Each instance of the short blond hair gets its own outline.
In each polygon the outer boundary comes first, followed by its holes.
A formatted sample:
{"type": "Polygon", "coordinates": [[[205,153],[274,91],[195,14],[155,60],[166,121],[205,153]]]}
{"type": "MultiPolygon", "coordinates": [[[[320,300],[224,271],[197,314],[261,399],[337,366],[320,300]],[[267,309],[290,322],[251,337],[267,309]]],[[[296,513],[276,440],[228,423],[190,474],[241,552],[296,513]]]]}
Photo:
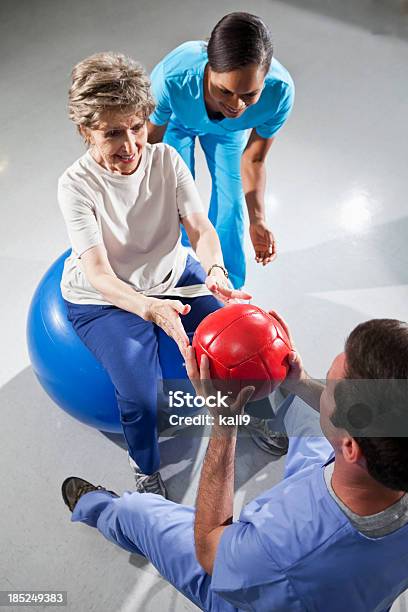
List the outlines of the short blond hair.
{"type": "Polygon", "coordinates": [[[76,64],[71,73],[71,86],[69,90],[69,98],[68,107],[70,119],[75,123],[81,133],[81,127],[97,128],[101,120],[101,115],[107,111],[113,111],[140,115],[146,120],[154,109],[155,105],[150,89],[150,81],[144,68],[136,61],[120,53],[102,52],[93,55],[76,64]]]}

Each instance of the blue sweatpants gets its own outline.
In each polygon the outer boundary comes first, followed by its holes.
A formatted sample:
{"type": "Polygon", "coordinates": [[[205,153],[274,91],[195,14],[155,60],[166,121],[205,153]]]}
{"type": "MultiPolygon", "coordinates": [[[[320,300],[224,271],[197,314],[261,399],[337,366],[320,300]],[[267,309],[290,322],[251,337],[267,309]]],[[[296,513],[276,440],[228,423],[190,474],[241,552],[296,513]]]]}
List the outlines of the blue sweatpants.
{"type": "MultiPolygon", "coordinates": [[[[109,492],[97,491],[82,496],[75,507],[71,520],[75,522],[79,521],[96,528],[108,539],[129,552],[143,555],[154,565],[161,575],[202,610],[231,612],[237,609],[210,590],[211,578],[200,566],[195,556],[194,539],[194,508],[169,501],[157,495],[125,492],[121,497],[114,498],[109,492]]],[[[319,424],[319,414],[298,398],[293,396],[286,401],[291,404],[287,408],[284,424],[290,436],[289,449],[286,461],[285,478],[313,462],[325,463],[334,451],[322,433],[319,424]]]]}
{"type": "MultiPolygon", "coordinates": [[[[145,474],[151,474],[159,469],[160,460],[157,430],[157,421],[158,387],[161,376],[161,371],[158,355],[163,336],[156,325],[137,316],[114,306],[94,305],[82,305],[66,302],[69,319],[80,338],[108,373],[114,386],[122,425],[130,456],[145,474]]],[[[189,299],[179,298],[183,303],[191,305],[190,313],[181,317],[182,324],[191,341],[197,326],[205,316],[223,306],[215,297],[209,295],[189,299]]],[[[177,286],[187,286],[204,282],[206,274],[199,263],[189,255],[186,266],[177,286]]]]}
{"type": "MultiPolygon", "coordinates": [[[[206,134],[199,133],[193,130],[188,130],[176,121],[171,119],[165,132],[164,141],[175,148],[180,154],[195,178],[195,160],[194,156],[195,138],[198,137],[205,155],[212,182],[212,189],[208,215],[217,232],[221,244],[224,261],[235,289],[244,286],[246,270],[244,248],[244,212],[245,200],[242,187],[240,167],[242,154],[248,139],[247,130],[232,132],[224,135],[206,134]]],[[[183,244],[189,245],[187,234],[183,230],[183,244]]]]}

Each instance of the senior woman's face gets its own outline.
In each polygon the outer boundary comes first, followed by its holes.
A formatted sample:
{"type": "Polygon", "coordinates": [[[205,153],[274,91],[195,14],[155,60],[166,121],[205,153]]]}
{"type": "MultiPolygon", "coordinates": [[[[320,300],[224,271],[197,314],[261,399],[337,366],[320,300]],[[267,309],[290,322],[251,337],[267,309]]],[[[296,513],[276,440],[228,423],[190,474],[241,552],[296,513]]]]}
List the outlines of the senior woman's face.
{"type": "Polygon", "coordinates": [[[100,123],[96,129],[85,128],[85,133],[90,143],[91,154],[99,164],[114,173],[123,174],[132,174],[138,167],[144,147],[147,141],[147,132],[146,121],[138,115],[107,111],[106,113],[102,114],[100,123]]]}

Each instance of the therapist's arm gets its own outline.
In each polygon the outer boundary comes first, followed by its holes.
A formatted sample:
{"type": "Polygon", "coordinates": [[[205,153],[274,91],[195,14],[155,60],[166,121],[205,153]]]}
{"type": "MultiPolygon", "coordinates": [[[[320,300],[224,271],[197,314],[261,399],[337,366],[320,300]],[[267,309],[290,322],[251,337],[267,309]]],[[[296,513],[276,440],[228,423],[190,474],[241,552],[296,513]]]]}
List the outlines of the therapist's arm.
{"type": "Polygon", "coordinates": [[[325,386],[321,382],[310,377],[303,365],[302,359],[299,353],[296,349],[295,344],[288,325],[284,318],[273,310],[268,312],[280,323],[287,335],[291,344],[292,350],[288,357],[289,370],[285,379],[280,386],[287,391],[295,394],[316,411],[320,413],[320,398],[325,386]]]}
{"type": "Polygon", "coordinates": [[[167,123],[163,125],[156,125],[149,121],[147,122],[148,136],[148,143],[153,144],[158,143],[163,141],[163,138],[167,128],[167,123]]]}
{"type": "MultiPolygon", "coordinates": [[[[232,523],[233,515],[234,487],[234,467],[237,431],[237,426],[232,426],[220,424],[219,416],[235,416],[242,413],[254,390],[254,387],[245,387],[227,408],[209,408],[213,423],[209,442],[201,473],[196,502],[196,508],[194,530],[195,548],[197,560],[208,574],[212,574],[219,543],[224,530],[232,523]]],[[[186,352],[186,365],[188,374],[197,394],[206,397],[216,393],[210,379],[210,374],[208,358],[204,356],[201,361],[199,373],[194,350],[190,345],[186,352]]]]}
{"type": "Polygon", "coordinates": [[[242,183],[249,216],[250,228],[249,226],[251,240],[254,248],[256,262],[266,265],[275,259],[276,255],[276,246],[273,234],[266,224],[265,205],[265,193],[266,175],[265,160],[275,138],[263,138],[258,135],[255,129],[253,129],[245,149],[241,158],[241,171],[242,183]]]}
{"type": "Polygon", "coordinates": [[[212,574],[218,546],[222,535],[227,526],[232,523],[234,490],[234,465],[236,442],[236,432],[231,431],[229,436],[224,432],[219,436],[213,427],[201,473],[196,502],[194,533],[196,556],[199,563],[208,574],[212,574]]]}

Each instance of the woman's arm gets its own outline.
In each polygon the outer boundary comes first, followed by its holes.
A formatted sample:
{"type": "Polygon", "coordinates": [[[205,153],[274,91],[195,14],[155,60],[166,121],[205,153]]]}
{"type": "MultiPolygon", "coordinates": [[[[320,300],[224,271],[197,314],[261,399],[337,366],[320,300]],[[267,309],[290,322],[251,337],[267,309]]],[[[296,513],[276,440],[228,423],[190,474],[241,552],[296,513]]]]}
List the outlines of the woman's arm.
{"type": "Polygon", "coordinates": [[[252,132],[241,158],[241,170],[242,182],[248,211],[250,226],[250,236],[255,252],[256,261],[265,265],[272,261],[276,256],[276,247],[274,237],[272,233],[266,225],[264,200],[266,176],[265,161],[268,153],[272,145],[274,138],[261,138],[254,129],[252,132]]]}
{"type": "Polygon", "coordinates": [[[136,292],[126,283],[116,276],[109,262],[105,248],[100,244],[89,249],[81,255],[81,259],[86,277],[91,284],[103,297],[106,301],[122,309],[135,314],[147,321],[151,321],[159,326],[171,337],[176,341],[183,356],[189,342],[188,338],[184,329],[179,315],[187,314],[190,310],[190,305],[184,305],[178,300],[170,300],[147,297],[136,292]]]}
{"type": "Polygon", "coordinates": [[[151,144],[162,142],[167,126],[167,122],[163,125],[156,125],[149,121],[147,122],[148,136],[148,142],[151,144]]]}
{"type": "Polygon", "coordinates": [[[222,252],[218,236],[212,224],[203,210],[203,206],[191,173],[182,158],[172,147],[168,147],[177,176],[176,198],[179,217],[186,230],[191,245],[207,274],[206,284],[209,290],[220,300],[226,302],[238,299],[251,299],[252,296],[242,291],[234,290],[230,288],[226,277],[222,252]]]}
{"type": "MultiPolygon", "coordinates": [[[[206,272],[215,264],[224,267],[223,257],[218,236],[213,226],[205,214],[196,212],[182,218],[181,221],[186,230],[191,245],[206,272]]],[[[224,277],[222,270],[218,269],[224,277]]]]}
{"type": "Polygon", "coordinates": [[[168,82],[165,70],[165,62],[161,61],[156,65],[151,74],[151,85],[153,96],[156,102],[156,106],[147,123],[148,131],[148,141],[151,145],[162,141],[167,127],[167,124],[172,114],[172,109],[171,98],[168,86],[168,82]]]}
{"type": "Polygon", "coordinates": [[[106,251],[103,245],[98,245],[89,249],[81,255],[81,260],[86,277],[90,283],[102,296],[106,301],[122,309],[135,314],[143,318],[147,317],[146,316],[149,304],[149,299],[133,290],[129,285],[118,278],[112,268],[108,259],[106,251]]]}
{"type": "Polygon", "coordinates": [[[228,285],[227,279],[223,271],[224,267],[224,263],[219,239],[215,229],[207,217],[204,213],[193,213],[181,219],[181,221],[185,228],[192,247],[207,274],[206,285],[220,301],[228,302],[232,300],[242,299],[246,300],[251,299],[252,296],[244,291],[231,289],[228,285]]]}

